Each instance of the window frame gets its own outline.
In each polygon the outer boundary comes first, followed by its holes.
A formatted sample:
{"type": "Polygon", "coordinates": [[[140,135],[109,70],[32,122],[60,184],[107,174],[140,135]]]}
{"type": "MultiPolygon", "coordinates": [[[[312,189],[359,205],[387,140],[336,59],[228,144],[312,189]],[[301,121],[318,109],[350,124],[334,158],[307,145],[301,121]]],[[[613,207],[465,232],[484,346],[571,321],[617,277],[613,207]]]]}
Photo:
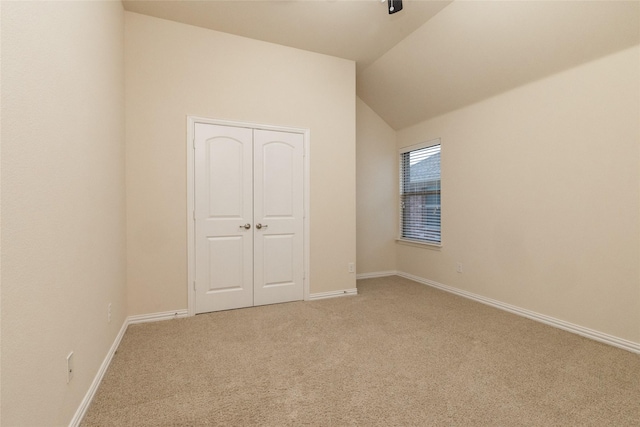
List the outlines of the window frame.
{"type": "Polygon", "coordinates": [[[440,165],[440,183],[439,187],[440,205],[440,241],[436,241],[416,238],[403,237],[403,210],[402,206],[403,190],[403,154],[422,149],[436,146],[440,146],[440,155],[442,155],[442,146],[440,137],[427,141],[401,148],[398,151],[397,163],[398,167],[398,197],[397,201],[398,217],[398,232],[396,242],[412,246],[425,247],[434,249],[438,249],[442,247],[442,185],[442,162],[440,165]]]}

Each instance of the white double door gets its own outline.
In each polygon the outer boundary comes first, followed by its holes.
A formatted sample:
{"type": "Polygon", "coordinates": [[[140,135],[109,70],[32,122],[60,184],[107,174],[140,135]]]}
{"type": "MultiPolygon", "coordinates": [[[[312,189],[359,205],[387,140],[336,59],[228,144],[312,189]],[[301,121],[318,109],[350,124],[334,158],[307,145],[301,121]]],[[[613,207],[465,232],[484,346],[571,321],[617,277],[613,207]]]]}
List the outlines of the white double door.
{"type": "Polygon", "coordinates": [[[304,134],[197,123],[194,130],[195,154],[195,245],[196,313],[230,309],[298,300],[303,299],[303,281],[304,273],[303,240],[304,134]]]}

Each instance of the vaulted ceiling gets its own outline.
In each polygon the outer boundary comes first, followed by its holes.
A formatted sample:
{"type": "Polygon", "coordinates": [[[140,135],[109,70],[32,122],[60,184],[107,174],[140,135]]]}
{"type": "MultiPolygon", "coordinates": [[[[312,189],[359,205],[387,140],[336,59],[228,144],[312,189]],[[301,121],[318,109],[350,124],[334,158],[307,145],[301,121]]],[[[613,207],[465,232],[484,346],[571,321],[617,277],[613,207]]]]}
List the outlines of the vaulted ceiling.
{"type": "Polygon", "coordinates": [[[385,4],[377,0],[219,1],[192,1],[122,0],[126,10],[242,36],[353,60],[357,62],[357,94],[394,129],[400,129],[594,59],[640,43],[640,1],[554,1],[542,0],[482,1],[432,1],[404,0],[404,10],[390,16],[385,4]]]}

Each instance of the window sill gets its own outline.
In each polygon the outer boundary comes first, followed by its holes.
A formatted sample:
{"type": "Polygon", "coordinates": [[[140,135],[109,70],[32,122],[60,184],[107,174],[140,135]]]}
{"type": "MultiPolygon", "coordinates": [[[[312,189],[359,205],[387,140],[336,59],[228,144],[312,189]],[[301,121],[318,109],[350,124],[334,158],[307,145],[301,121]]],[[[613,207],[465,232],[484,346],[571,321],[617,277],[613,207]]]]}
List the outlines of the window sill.
{"type": "Polygon", "coordinates": [[[417,247],[434,250],[439,250],[442,248],[442,244],[422,242],[422,241],[406,239],[401,238],[397,238],[396,241],[399,244],[410,246],[417,247]]]}

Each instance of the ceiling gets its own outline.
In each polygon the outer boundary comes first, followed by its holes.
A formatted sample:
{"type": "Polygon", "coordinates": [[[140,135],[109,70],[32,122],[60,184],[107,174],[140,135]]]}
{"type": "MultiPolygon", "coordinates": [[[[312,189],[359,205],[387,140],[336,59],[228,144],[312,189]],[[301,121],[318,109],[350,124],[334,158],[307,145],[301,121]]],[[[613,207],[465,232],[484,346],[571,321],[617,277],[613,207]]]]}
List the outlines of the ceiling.
{"type": "Polygon", "coordinates": [[[359,72],[435,15],[452,1],[405,1],[403,11],[392,15],[387,14],[387,3],[379,0],[304,0],[283,1],[279,0],[223,0],[197,1],[185,0],[164,1],[150,0],[123,0],[125,10],[246,37],[356,61],[359,72]]]}
{"type": "Polygon", "coordinates": [[[640,1],[565,1],[521,0],[502,1],[478,0],[435,1],[404,0],[404,11],[389,16],[385,4],[377,0],[211,1],[192,1],[122,0],[126,10],[260,40],[353,60],[357,62],[357,95],[395,129],[400,129],[583,63],[640,43],[640,1]]]}
{"type": "Polygon", "coordinates": [[[400,129],[487,98],[525,84],[634,45],[640,43],[640,2],[598,1],[454,1],[424,25],[407,37],[358,75],[357,90],[359,96],[395,129],[400,129]]]}

